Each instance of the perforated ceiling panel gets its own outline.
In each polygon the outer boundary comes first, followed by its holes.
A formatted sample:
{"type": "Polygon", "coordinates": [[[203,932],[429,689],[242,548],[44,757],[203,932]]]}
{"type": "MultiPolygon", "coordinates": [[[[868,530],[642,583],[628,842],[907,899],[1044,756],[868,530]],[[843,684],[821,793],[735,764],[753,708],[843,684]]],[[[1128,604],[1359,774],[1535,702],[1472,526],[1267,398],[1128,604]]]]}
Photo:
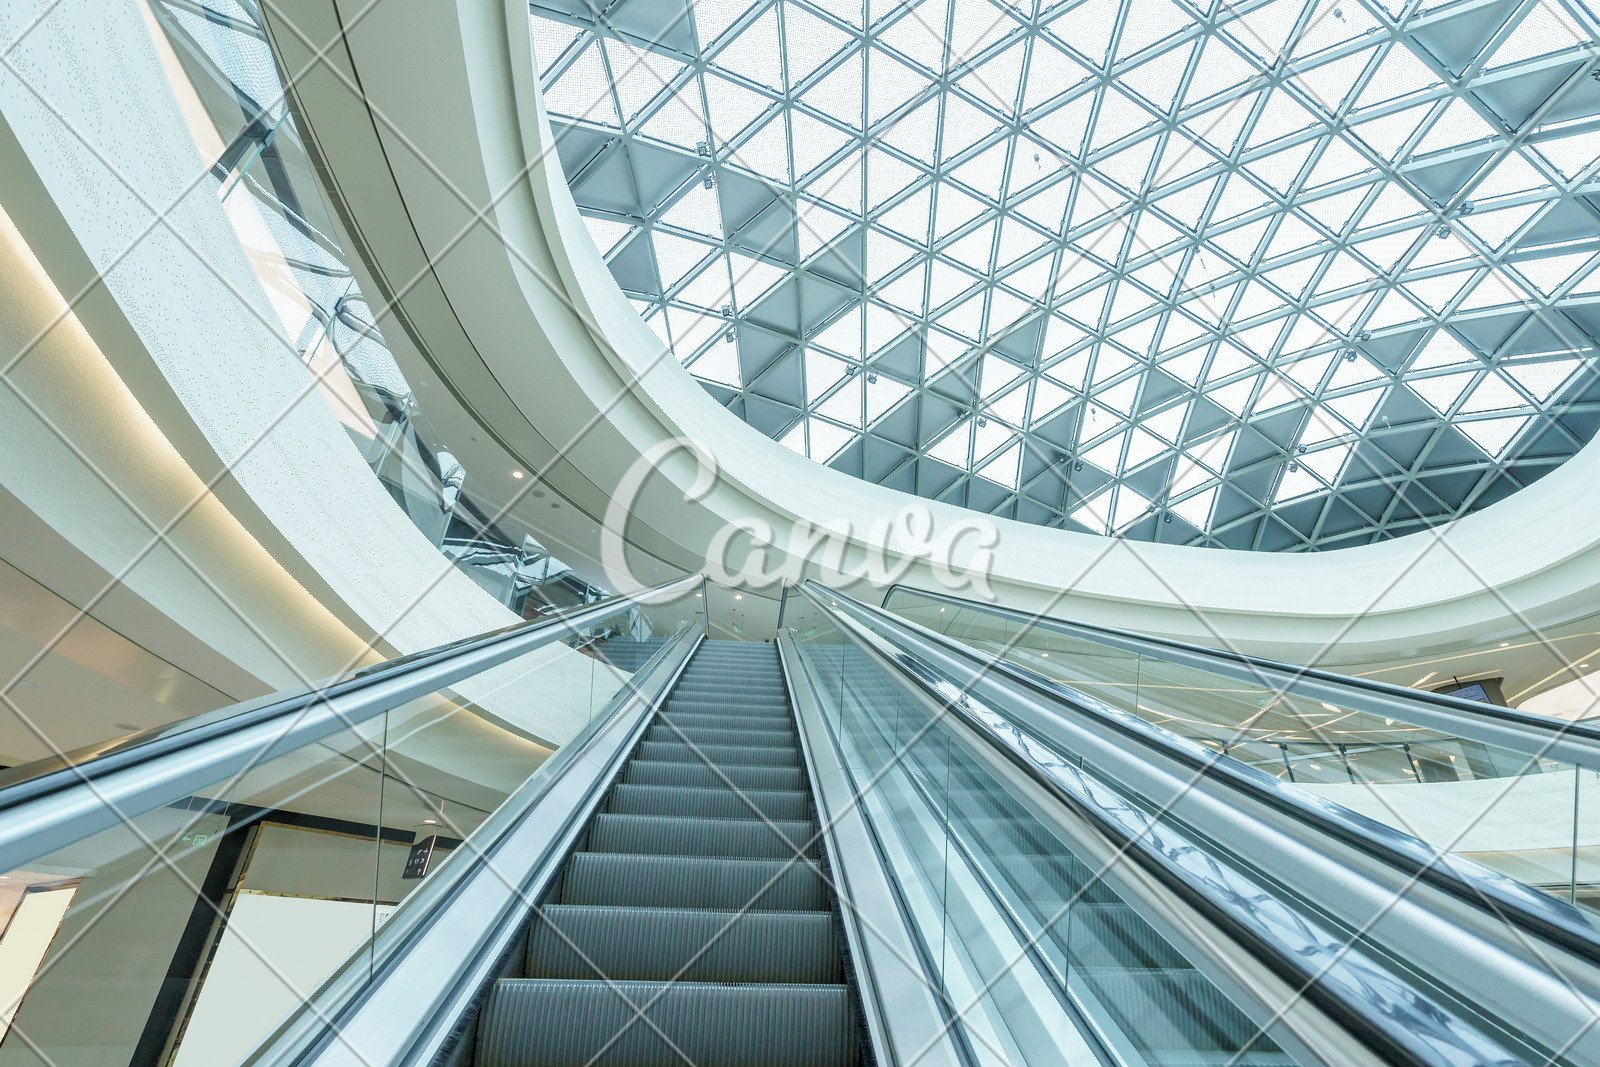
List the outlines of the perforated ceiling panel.
{"type": "Polygon", "coordinates": [[[1336,548],[1443,523],[1514,491],[1572,455],[1600,426],[1600,167],[1600,29],[1577,0],[1479,0],[1427,6],[1395,0],[1259,0],[1206,6],[1171,0],[845,2],[841,0],[616,0],[597,13],[583,0],[538,0],[533,7],[535,47],[563,165],[598,246],[640,312],[711,393],[750,424],[796,451],[873,482],[1040,524],[1170,542],[1271,550],[1336,548]]]}

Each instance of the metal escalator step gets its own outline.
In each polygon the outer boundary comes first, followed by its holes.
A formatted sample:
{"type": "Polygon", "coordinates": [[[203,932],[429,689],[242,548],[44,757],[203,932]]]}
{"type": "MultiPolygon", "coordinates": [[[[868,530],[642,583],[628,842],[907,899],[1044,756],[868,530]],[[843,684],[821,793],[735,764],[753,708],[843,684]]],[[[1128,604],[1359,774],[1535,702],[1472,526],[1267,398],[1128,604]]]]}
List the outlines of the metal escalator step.
{"type": "Polygon", "coordinates": [[[719,639],[703,643],[697,654],[710,658],[721,656],[754,660],[777,661],[776,650],[772,645],[758,645],[746,642],[719,639]]]}
{"type": "Polygon", "coordinates": [[[685,673],[695,673],[724,676],[733,671],[763,679],[781,678],[781,668],[777,659],[749,659],[697,656],[690,664],[685,673]]]}
{"type": "Polygon", "coordinates": [[[798,790],[806,788],[800,767],[757,766],[743,766],[731,764],[719,764],[714,767],[703,763],[672,763],[649,760],[632,760],[626,767],[622,781],[631,784],[690,787],[725,788],[730,784],[743,790],[798,790]]]}
{"type": "Polygon", "coordinates": [[[639,815],[599,814],[591,825],[586,851],[599,852],[658,855],[788,859],[796,855],[797,849],[807,860],[817,858],[816,829],[811,822],[802,820],[768,821],[756,819],[721,819],[639,815]]]}
{"type": "Polygon", "coordinates": [[[783,691],[783,675],[776,665],[767,666],[730,664],[702,666],[691,665],[679,678],[684,682],[700,682],[725,687],[748,683],[753,687],[765,690],[783,691]]]}
{"type": "Polygon", "coordinates": [[[740,687],[748,683],[757,687],[781,690],[783,686],[783,675],[777,664],[725,664],[692,664],[680,677],[685,680],[690,679],[728,688],[740,687]]]}
{"type": "Polygon", "coordinates": [[[668,716],[687,714],[706,716],[715,716],[741,722],[746,721],[791,725],[793,719],[787,706],[757,707],[735,702],[671,699],[666,702],[665,711],[668,716]]]}
{"type": "Polygon", "coordinates": [[[781,733],[789,737],[795,737],[793,725],[787,717],[766,716],[756,717],[711,713],[678,712],[662,714],[656,721],[660,724],[668,723],[684,728],[695,727],[781,733]]]}
{"type": "Polygon", "coordinates": [[[776,748],[797,748],[798,738],[791,732],[744,730],[733,728],[699,727],[684,727],[675,723],[658,721],[646,732],[645,739],[649,741],[670,743],[679,742],[698,746],[713,745],[743,745],[776,748]]]}
{"type": "Polygon", "coordinates": [[[475,1067],[681,1067],[686,1062],[704,1067],[850,1067],[860,1063],[857,1030],[847,988],[841,985],[799,985],[733,986],[691,983],[637,982],[620,983],[508,979],[497,982],[485,1006],[479,1030],[475,1067]]]}
{"type": "Polygon", "coordinates": [[[535,919],[531,929],[525,974],[532,978],[548,978],[760,983],[837,983],[843,981],[843,968],[828,912],[741,912],[549,905],[535,919]]]}
{"type": "Polygon", "coordinates": [[[1234,1053],[1259,1040],[1257,1026],[1209,980],[1196,970],[1108,969],[1082,967],[1076,972],[1141,1051],[1182,1054],[1195,1052],[1234,1053]]]}
{"type": "Polygon", "coordinates": [[[711,910],[822,911],[828,907],[823,880],[817,866],[803,861],[623,855],[604,853],[573,853],[565,869],[560,903],[711,910]]]}
{"type": "Polygon", "coordinates": [[[779,695],[766,695],[740,690],[719,690],[702,687],[679,686],[670,694],[669,704],[697,703],[706,705],[788,714],[789,706],[786,698],[779,695]]]}
{"type": "Polygon", "coordinates": [[[730,689],[749,688],[782,692],[784,688],[782,672],[775,665],[768,667],[757,667],[729,665],[724,667],[697,668],[692,666],[680,676],[680,684],[691,681],[717,687],[730,689]]]}
{"type": "Polygon", "coordinates": [[[1182,955],[1126,904],[1081,903],[1073,905],[1069,919],[1059,924],[1058,941],[1063,941],[1071,964],[1089,968],[1132,968],[1181,970],[1191,966],[1182,955]]]}
{"type": "Polygon", "coordinates": [[[753,766],[757,765],[799,767],[799,754],[794,750],[753,746],[688,745],[680,743],[646,741],[641,744],[636,758],[672,762],[724,763],[753,766]]]}
{"type": "Polygon", "coordinates": [[[786,820],[804,820],[810,818],[809,795],[803,790],[737,790],[730,788],[653,786],[622,783],[613,787],[606,803],[606,811],[617,814],[656,815],[681,817],[786,820]]]}

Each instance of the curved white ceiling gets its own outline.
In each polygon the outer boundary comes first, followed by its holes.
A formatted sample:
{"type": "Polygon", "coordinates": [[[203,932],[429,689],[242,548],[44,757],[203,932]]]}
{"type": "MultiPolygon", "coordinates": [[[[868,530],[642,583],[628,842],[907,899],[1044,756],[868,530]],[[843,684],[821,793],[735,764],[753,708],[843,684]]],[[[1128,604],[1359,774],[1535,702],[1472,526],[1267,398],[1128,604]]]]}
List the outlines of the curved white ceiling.
{"type": "Polygon", "coordinates": [[[585,0],[534,0],[535,50],[563,164],[594,239],[637,309],[711,394],[763,433],[814,459],[880,484],[1033,523],[1175,543],[1285,550],[1355,545],[1432,526],[1506,496],[1572,455],[1600,427],[1600,377],[1593,373],[1600,326],[1600,35],[1593,12],[1574,0],[1514,0],[1425,5],[1397,0],[1063,0],[943,0],[871,5],[845,0],[619,0],[597,15],[585,0]]]}
{"type": "MultiPolygon", "coordinates": [[[[698,569],[729,524],[756,520],[774,526],[773,562],[814,560],[807,529],[846,529],[845,588],[874,548],[870,526],[909,504],[906,496],[798,457],[730,415],[669,355],[629,306],[593,245],[557,166],[524,16],[514,7],[466,5],[367,6],[358,0],[321,0],[294,9],[265,8],[279,62],[294,74],[295,113],[339,208],[341,237],[357,256],[357,272],[408,375],[414,360],[441,396],[447,392],[534,477],[521,485],[551,488],[594,535],[640,456],[671,438],[693,437],[719,460],[722,475],[702,497],[685,498],[695,471],[687,462],[663,462],[616,532],[667,564],[698,569]]],[[[1505,673],[1509,689],[1538,689],[1568,677],[1568,657],[1556,637],[1589,632],[1600,583],[1600,500],[1592,492],[1600,446],[1594,445],[1511,499],[1432,532],[1329,553],[1221,552],[1053,530],[928,503],[936,527],[981,518],[997,538],[989,572],[996,596],[1017,607],[1235,648],[1297,662],[1402,668],[1440,652],[1451,658],[1418,670],[1505,673]]],[[[936,587],[939,578],[924,561],[912,561],[907,583],[936,587]]]]}

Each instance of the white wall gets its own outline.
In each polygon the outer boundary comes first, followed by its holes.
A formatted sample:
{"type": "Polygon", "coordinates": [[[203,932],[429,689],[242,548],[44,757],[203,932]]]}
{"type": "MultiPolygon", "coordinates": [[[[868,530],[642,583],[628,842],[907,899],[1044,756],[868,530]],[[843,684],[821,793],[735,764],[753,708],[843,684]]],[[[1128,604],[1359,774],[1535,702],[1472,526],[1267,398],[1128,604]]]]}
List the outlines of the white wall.
{"type": "Polygon", "coordinates": [[[177,1067],[220,1067],[240,1062],[341,963],[370,937],[376,923],[381,923],[394,909],[388,906],[247,892],[235,899],[228,924],[209,969],[207,979],[173,1063],[177,1067]]]}
{"type": "Polygon", "coordinates": [[[61,925],[63,918],[77,891],[77,886],[69,884],[28,892],[22,887],[5,887],[6,903],[8,915],[0,941],[0,1038],[9,1031],[17,1010],[61,925]]]}
{"type": "Polygon", "coordinates": [[[1577,873],[1580,881],[1600,881],[1600,775],[1587,769],[1455,782],[1303,785],[1304,789],[1385,824],[1396,827],[1442,849],[1464,854],[1521,881],[1537,884],[1566,884],[1572,876],[1574,846],[1578,853],[1577,873]]]}
{"type": "MultiPolygon", "coordinates": [[[[0,7],[0,36],[17,42],[0,77],[0,201],[10,216],[0,230],[18,267],[24,297],[3,311],[7,360],[43,330],[47,341],[19,365],[17,379],[34,404],[6,395],[5,424],[17,427],[17,447],[0,459],[0,482],[41,525],[89,557],[183,635],[238,667],[222,688],[231,693],[291,686],[374,658],[411,652],[508,624],[515,618],[445,560],[390,500],[289,345],[262,285],[226,217],[136,3],[58,5],[37,1],[0,7]],[[97,276],[102,282],[56,326],[69,299],[97,276]],[[139,121],[129,122],[128,101],[139,100],[139,121]]],[[[520,737],[560,743],[582,723],[600,686],[587,659],[552,648],[525,661],[539,666],[540,686],[533,691],[512,672],[461,686],[503,730],[465,735],[460,743],[516,746],[520,737]]],[[[535,761],[543,746],[523,744],[535,761]]]]}
{"type": "Polygon", "coordinates": [[[227,914],[227,924],[180,1042],[176,1067],[208,1067],[236,1062],[244,1057],[372,935],[377,926],[394,911],[394,905],[421,882],[401,879],[409,845],[268,822],[258,829],[240,885],[227,914]]]}

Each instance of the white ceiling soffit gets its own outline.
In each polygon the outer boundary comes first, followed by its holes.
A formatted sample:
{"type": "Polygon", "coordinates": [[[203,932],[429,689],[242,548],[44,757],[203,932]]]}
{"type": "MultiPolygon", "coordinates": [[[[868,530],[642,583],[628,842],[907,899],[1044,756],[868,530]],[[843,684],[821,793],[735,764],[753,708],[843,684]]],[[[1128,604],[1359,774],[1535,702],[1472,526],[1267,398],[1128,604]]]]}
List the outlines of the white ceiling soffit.
{"type": "Polygon", "coordinates": [[[1600,28],[1577,0],[1504,0],[1426,5],[1395,0],[1254,0],[1209,6],[1178,0],[944,0],[870,5],[844,0],[615,0],[597,17],[587,0],[535,0],[534,45],[564,167],[595,241],[635,306],[706,389],[754,427],[811,458],[880,484],[1038,524],[1175,543],[1288,551],[1367,543],[1438,524],[1507,496],[1573,455],[1600,428],[1600,28]]]}

